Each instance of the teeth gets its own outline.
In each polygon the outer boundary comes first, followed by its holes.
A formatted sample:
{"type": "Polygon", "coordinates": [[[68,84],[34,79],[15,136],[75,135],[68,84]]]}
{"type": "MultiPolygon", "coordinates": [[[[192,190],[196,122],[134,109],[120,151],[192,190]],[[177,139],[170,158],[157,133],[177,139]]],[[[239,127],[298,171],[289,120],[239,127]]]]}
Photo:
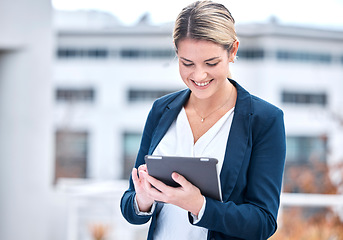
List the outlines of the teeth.
{"type": "Polygon", "coordinates": [[[209,81],[201,83],[195,82],[194,80],[194,82],[197,86],[201,86],[202,87],[207,85],[211,82],[209,81]]]}

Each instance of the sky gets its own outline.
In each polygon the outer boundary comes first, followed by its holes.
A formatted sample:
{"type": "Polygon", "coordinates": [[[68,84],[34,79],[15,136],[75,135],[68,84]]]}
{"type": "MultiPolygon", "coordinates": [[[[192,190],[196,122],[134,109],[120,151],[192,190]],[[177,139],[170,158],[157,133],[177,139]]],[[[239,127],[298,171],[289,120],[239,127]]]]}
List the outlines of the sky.
{"type": "MultiPolygon", "coordinates": [[[[231,12],[237,23],[254,22],[265,22],[272,16],[276,16],[280,23],[334,28],[343,29],[343,0],[224,0],[217,0],[217,2],[223,3],[231,12]]],[[[130,25],[135,24],[142,15],[148,12],[150,13],[150,19],[152,23],[157,24],[168,22],[173,22],[180,10],[194,0],[171,0],[167,1],[163,0],[51,0],[55,9],[65,10],[90,9],[102,10],[113,13],[117,18],[125,24],[130,25]]]]}

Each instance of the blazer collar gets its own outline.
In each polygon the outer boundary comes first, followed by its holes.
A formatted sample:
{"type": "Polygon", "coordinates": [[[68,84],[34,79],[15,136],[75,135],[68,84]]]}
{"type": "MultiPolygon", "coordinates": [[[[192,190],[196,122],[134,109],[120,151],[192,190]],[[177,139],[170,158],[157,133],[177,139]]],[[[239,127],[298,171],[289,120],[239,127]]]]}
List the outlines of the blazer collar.
{"type": "Polygon", "coordinates": [[[237,98],[235,108],[235,113],[237,113],[237,112],[244,115],[248,114],[252,114],[253,109],[252,108],[251,97],[250,93],[246,91],[246,90],[235,81],[231,79],[228,80],[235,86],[235,87],[237,91],[237,98]]]}
{"type": "Polygon", "coordinates": [[[177,97],[167,105],[167,109],[177,110],[181,111],[182,108],[188,100],[190,96],[191,90],[187,88],[188,89],[183,90],[178,97],[177,97]]]}

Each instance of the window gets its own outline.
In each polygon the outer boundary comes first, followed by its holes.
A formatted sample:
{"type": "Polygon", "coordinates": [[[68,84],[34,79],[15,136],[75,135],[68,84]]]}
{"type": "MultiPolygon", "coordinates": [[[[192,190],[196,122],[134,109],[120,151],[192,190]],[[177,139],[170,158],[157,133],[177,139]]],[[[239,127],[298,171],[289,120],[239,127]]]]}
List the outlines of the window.
{"type": "Polygon", "coordinates": [[[75,48],[69,47],[71,48],[59,48],[57,51],[57,57],[60,58],[98,58],[96,59],[106,58],[109,56],[109,52],[107,49],[101,48],[95,48],[85,49],[75,48]]]}
{"type": "Polygon", "coordinates": [[[89,49],[88,52],[88,57],[93,58],[107,58],[108,54],[108,51],[105,49],[89,49]]]}
{"type": "Polygon", "coordinates": [[[121,58],[131,59],[136,58],[134,59],[141,58],[171,58],[175,57],[175,50],[171,49],[122,49],[119,54],[121,58]]]}
{"type": "Polygon", "coordinates": [[[139,49],[135,48],[113,49],[108,49],[100,47],[96,48],[83,48],[65,47],[61,47],[57,49],[56,54],[58,59],[79,59],[84,58],[99,59],[116,58],[118,57],[126,59],[139,59],[154,58],[158,59],[169,58],[174,58],[176,55],[175,50],[171,48],[159,49],[139,49]]]}
{"type": "Polygon", "coordinates": [[[95,97],[95,93],[94,89],[90,88],[75,89],[65,88],[58,88],[56,91],[56,100],[59,102],[93,102],[95,97]]]}
{"type": "Polygon", "coordinates": [[[290,92],[284,91],[282,94],[282,101],[283,103],[296,104],[306,104],[317,105],[326,106],[327,104],[327,97],[326,93],[300,93],[290,92]]]}
{"type": "Polygon", "coordinates": [[[327,149],[327,136],[287,136],[287,148],[285,169],[284,176],[284,192],[307,193],[326,193],[328,190],[327,165],[326,161],[327,149]]]}
{"type": "Polygon", "coordinates": [[[66,131],[62,130],[55,133],[55,181],[59,178],[87,178],[87,163],[88,155],[87,157],[88,147],[88,133],[86,132],[66,131]]]}
{"type": "Polygon", "coordinates": [[[160,97],[170,93],[174,91],[170,90],[144,90],[134,89],[130,89],[128,93],[128,98],[129,102],[135,102],[148,101],[152,101],[160,97]]]}
{"type": "Polygon", "coordinates": [[[331,63],[332,61],[332,57],[330,54],[318,53],[304,52],[288,51],[284,50],[281,50],[277,51],[277,58],[278,60],[287,61],[291,61],[308,62],[327,63],[331,63]]]}
{"type": "Polygon", "coordinates": [[[124,156],[123,158],[124,162],[123,166],[124,166],[122,179],[128,179],[130,175],[136,159],[141,139],[141,134],[139,133],[127,132],[123,134],[124,152],[124,156]]]}
{"type": "Polygon", "coordinates": [[[327,145],[327,141],[326,137],[318,136],[319,137],[296,136],[288,136],[287,139],[287,147],[286,162],[290,163],[301,164],[308,163],[314,161],[325,162],[326,160],[327,145]]]}
{"type": "Polygon", "coordinates": [[[260,49],[239,49],[237,53],[238,58],[246,59],[248,60],[259,59],[263,59],[265,57],[265,53],[264,50],[260,49]]]}

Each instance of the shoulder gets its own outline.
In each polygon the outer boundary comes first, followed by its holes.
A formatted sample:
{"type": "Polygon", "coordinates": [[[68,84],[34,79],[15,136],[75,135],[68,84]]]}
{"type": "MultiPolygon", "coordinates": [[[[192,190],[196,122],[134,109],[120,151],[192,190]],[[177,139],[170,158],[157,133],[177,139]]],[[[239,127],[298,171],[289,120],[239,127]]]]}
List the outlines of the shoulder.
{"type": "Polygon", "coordinates": [[[232,80],[231,81],[235,86],[237,90],[237,98],[235,114],[237,113],[243,117],[243,119],[247,117],[251,124],[251,129],[253,133],[261,132],[261,133],[266,131],[273,126],[277,126],[281,129],[284,129],[283,111],[276,106],[266,101],[261,98],[251,94],[237,83],[232,80]]]}
{"type": "Polygon", "coordinates": [[[251,95],[252,107],[253,109],[251,121],[252,125],[252,131],[254,138],[260,137],[264,138],[270,134],[274,132],[280,137],[283,136],[284,128],[284,122],[283,111],[279,108],[272,104],[256,96],[251,95]]]}
{"type": "Polygon", "coordinates": [[[243,89],[244,92],[241,97],[240,108],[242,109],[239,114],[243,114],[243,118],[249,119],[250,125],[249,123],[250,128],[249,132],[251,133],[252,139],[255,144],[263,143],[264,144],[259,146],[267,146],[279,143],[278,147],[279,146],[284,146],[285,142],[285,136],[284,115],[282,110],[276,106],[256,96],[249,93],[243,89]]]}
{"type": "Polygon", "coordinates": [[[253,117],[257,117],[266,119],[267,118],[271,118],[272,116],[283,115],[283,113],[281,109],[257,96],[251,94],[236,82],[232,80],[230,80],[235,86],[237,90],[237,95],[236,110],[241,114],[246,115],[252,115],[253,117]]]}
{"type": "Polygon", "coordinates": [[[267,143],[266,139],[270,139],[269,144],[277,142],[281,139],[284,141],[285,128],[284,123],[284,115],[282,110],[274,105],[258,97],[251,95],[253,110],[251,121],[252,125],[252,135],[254,140],[259,139],[264,139],[263,142],[267,143]]]}
{"type": "Polygon", "coordinates": [[[252,95],[251,94],[252,112],[255,117],[259,117],[264,119],[268,119],[281,115],[283,115],[283,111],[281,109],[274,105],[256,96],[252,95]]]}

